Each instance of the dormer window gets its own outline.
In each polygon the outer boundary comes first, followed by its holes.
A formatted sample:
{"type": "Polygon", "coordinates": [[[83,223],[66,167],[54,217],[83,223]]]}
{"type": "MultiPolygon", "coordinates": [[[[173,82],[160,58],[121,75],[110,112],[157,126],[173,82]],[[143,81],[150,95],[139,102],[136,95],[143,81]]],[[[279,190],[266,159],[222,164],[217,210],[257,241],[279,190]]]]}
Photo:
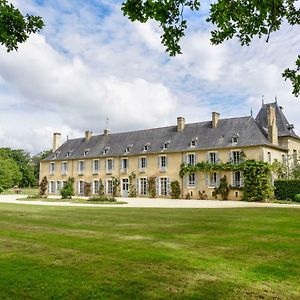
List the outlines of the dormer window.
{"type": "Polygon", "coordinates": [[[53,156],[54,159],[58,157],[60,153],[61,152],[55,152],[53,156]]]}
{"type": "Polygon", "coordinates": [[[105,155],[109,152],[110,148],[111,147],[105,147],[102,152],[102,155],[105,155]]]}
{"type": "Polygon", "coordinates": [[[232,144],[237,144],[239,139],[239,134],[237,133],[235,133],[232,138],[232,144]]]}
{"type": "Polygon", "coordinates": [[[83,156],[87,156],[89,152],[90,151],[86,150],[83,152],[83,156]]]}
{"type": "Polygon", "coordinates": [[[70,157],[71,156],[71,152],[67,152],[66,155],[66,157],[70,157]]]}
{"type": "Polygon", "coordinates": [[[148,151],[150,147],[150,143],[148,143],[144,145],[143,150],[144,152],[148,151]]]}
{"type": "Polygon", "coordinates": [[[129,153],[131,150],[133,146],[132,144],[130,145],[128,145],[125,150],[125,153],[129,153]]]}
{"type": "Polygon", "coordinates": [[[165,141],[163,145],[163,150],[166,150],[168,148],[171,141],[169,140],[167,141],[165,141]]]}
{"type": "Polygon", "coordinates": [[[198,141],[198,137],[196,137],[192,139],[190,145],[190,147],[195,147],[198,141]]]}

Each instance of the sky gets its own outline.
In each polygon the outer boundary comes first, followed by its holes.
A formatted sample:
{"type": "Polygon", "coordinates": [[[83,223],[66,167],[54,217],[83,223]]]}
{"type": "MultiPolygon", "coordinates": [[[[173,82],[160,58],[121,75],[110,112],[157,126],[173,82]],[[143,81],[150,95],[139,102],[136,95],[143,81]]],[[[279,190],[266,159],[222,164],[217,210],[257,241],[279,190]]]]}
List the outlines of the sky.
{"type": "Polygon", "coordinates": [[[202,5],[200,12],[193,14],[186,12],[188,20],[188,29],[181,43],[183,54],[175,57],[169,57],[160,41],[161,30],[154,21],[143,24],[130,22],[121,12],[121,0],[14,0],[13,3],[24,13],[36,14],[42,17],[46,25],[39,34],[32,35],[28,41],[20,46],[18,51],[7,53],[4,47],[0,48],[0,147],[22,148],[34,154],[52,147],[52,134],[59,131],[62,135],[62,139],[82,137],[87,129],[96,134],[101,134],[108,124],[112,132],[119,132],[165,126],[175,125],[177,116],[185,117],[187,123],[210,120],[212,111],[220,112],[221,118],[248,116],[252,108],[254,117],[261,106],[263,95],[265,103],[273,102],[276,97],[290,123],[294,124],[298,135],[300,132],[300,100],[292,95],[292,86],[282,78],[281,74],[285,68],[294,66],[299,51],[300,29],[296,27],[292,28],[284,24],[280,31],[272,35],[268,44],[264,39],[255,39],[249,47],[241,47],[237,40],[227,41],[220,46],[210,45],[210,31],[214,28],[205,21],[209,11],[209,0],[202,5]]]}

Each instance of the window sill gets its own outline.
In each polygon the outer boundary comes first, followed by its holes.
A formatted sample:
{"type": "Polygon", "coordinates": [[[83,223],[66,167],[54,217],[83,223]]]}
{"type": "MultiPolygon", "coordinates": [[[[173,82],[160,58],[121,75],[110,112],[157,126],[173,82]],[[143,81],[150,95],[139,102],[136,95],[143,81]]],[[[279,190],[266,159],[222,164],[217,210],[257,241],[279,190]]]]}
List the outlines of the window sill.
{"type": "Polygon", "coordinates": [[[142,173],[146,173],[146,168],[143,168],[139,169],[139,172],[142,173]]]}

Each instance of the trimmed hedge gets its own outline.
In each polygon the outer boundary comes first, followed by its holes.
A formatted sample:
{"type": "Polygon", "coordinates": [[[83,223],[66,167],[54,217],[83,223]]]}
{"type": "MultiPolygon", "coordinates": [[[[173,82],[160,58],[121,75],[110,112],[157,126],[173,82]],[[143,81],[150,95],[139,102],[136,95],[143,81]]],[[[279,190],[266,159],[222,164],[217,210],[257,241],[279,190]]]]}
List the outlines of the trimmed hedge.
{"type": "Polygon", "coordinates": [[[293,201],[297,202],[300,202],[300,194],[296,194],[295,196],[295,200],[293,201]]]}
{"type": "Polygon", "coordinates": [[[299,194],[300,194],[300,180],[276,180],[274,181],[275,191],[275,197],[280,200],[284,200],[289,199],[294,200],[296,195],[299,194]]]}

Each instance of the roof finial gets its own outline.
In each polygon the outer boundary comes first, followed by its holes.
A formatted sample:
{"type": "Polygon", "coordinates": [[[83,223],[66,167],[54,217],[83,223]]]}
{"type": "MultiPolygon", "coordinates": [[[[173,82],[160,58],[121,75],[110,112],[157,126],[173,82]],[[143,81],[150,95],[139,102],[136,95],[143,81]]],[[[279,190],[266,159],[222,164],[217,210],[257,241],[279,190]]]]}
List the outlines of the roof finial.
{"type": "Polygon", "coordinates": [[[67,140],[69,140],[69,135],[67,135],[67,140]]]}
{"type": "Polygon", "coordinates": [[[107,116],[106,121],[106,129],[108,129],[109,119],[107,116]]]}
{"type": "Polygon", "coordinates": [[[251,113],[251,117],[253,117],[253,109],[251,107],[250,115],[251,113]]]}
{"type": "Polygon", "coordinates": [[[264,105],[264,95],[262,95],[262,105],[264,105]]]}
{"type": "Polygon", "coordinates": [[[275,102],[277,105],[277,96],[275,96],[275,102]]]}

